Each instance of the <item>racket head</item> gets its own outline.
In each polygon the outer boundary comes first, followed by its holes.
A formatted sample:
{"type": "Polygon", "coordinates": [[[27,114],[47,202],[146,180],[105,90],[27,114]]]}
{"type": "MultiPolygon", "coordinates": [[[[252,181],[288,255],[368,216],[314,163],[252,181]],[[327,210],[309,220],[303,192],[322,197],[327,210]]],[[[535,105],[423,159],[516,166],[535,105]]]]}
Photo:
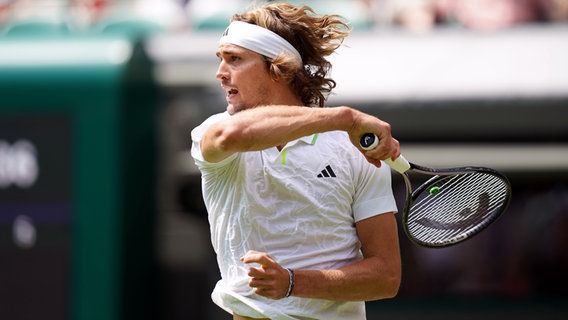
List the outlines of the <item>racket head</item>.
{"type": "Polygon", "coordinates": [[[441,172],[428,180],[415,190],[407,200],[403,216],[403,228],[409,238],[416,244],[421,246],[435,248],[451,246],[473,237],[493,223],[506,209],[510,201],[511,193],[511,187],[507,177],[492,169],[481,167],[468,167],[466,168],[455,168],[445,172],[441,172]]]}

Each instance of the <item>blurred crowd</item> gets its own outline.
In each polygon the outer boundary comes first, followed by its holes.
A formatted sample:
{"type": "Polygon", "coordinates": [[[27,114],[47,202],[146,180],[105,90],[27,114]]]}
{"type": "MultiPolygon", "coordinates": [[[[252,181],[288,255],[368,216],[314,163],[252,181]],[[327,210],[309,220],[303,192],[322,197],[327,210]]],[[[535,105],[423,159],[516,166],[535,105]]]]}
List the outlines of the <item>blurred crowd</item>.
{"type": "MultiPolygon", "coordinates": [[[[366,21],[366,28],[378,29],[393,28],[423,33],[439,26],[456,26],[464,29],[489,31],[501,29],[529,23],[556,23],[568,21],[568,0],[309,0],[297,1],[288,2],[307,4],[318,9],[324,8],[325,13],[340,13],[352,21],[366,21]],[[342,12],[331,12],[338,9],[342,12]]],[[[0,28],[14,24],[33,20],[51,21],[65,24],[72,29],[88,28],[102,21],[119,17],[123,19],[137,19],[153,23],[165,30],[196,29],[196,22],[208,19],[227,19],[232,13],[237,12],[254,2],[264,2],[269,0],[84,0],[0,0],[0,28]]]]}
{"type": "Polygon", "coordinates": [[[568,21],[568,0],[366,0],[374,8],[375,21],[380,25],[391,25],[414,31],[421,32],[429,30],[438,25],[455,25],[466,29],[487,31],[501,29],[529,23],[555,23],[568,21]]]}
{"type": "Polygon", "coordinates": [[[184,9],[188,0],[0,0],[0,28],[8,29],[13,26],[36,23],[44,23],[59,24],[72,31],[88,30],[102,23],[110,21],[136,21],[150,23],[164,30],[182,29],[190,27],[184,9]]]}

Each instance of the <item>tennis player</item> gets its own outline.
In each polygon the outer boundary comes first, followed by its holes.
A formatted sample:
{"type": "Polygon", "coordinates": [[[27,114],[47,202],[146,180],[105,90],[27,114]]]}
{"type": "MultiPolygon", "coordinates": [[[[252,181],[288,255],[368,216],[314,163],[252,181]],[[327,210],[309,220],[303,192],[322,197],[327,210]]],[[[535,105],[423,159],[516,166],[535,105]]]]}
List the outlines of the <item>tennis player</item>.
{"type": "Polygon", "coordinates": [[[213,301],[236,319],[365,319],[365,301],[389,298],[397,294],[401,277],[401,264],[395,214],[397,210],[391,187],[390,169],[379,160],[400,156],[399,143],[393,137],[388,123],[349,107],[324,107],[325,99],[336,84],[328,75],[331,65],[325,58],[338,48],[350,30],[339,16],[315,14],[309,7],[272,2],[234,16],[220,40],[217,53],[220,61],[216,76],[225,91],[228,104],[226,112],[214,115],[192,130],[192,155],[202,174],[203,195],[209,216],[212,245],[216,253],[221,276],[212,294],[213,301]],[[361,150],[358,139],[368,131],[380,137],[380,146],[370,151],[361,150]]]}

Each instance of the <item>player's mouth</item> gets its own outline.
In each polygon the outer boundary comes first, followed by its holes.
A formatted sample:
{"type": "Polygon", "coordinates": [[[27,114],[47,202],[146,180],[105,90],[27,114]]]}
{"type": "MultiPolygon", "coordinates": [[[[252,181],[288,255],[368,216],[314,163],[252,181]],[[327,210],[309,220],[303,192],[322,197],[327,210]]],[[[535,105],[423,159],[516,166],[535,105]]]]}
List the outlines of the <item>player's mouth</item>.
{"type": "Polygon", "coordinates": [[[228,103],[231,103],[231,99],[232,100],[237,96],[239,92],[237,89],[226,84],[222,84],[222,86],[226,93],[226,99],[228,103]]]}
{"type": "Polygon", "coordinates": [[[227,94],[227,98],[230,99],[234,97],[238,94],[238,90],[233,88],[231,88],[226,90],[227,94]]]}

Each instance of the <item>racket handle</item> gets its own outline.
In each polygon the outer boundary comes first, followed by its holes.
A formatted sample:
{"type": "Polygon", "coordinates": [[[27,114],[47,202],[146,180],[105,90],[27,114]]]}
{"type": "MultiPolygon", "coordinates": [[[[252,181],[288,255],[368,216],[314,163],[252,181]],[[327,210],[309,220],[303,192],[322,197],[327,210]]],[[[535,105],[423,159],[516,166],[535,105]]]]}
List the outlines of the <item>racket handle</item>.
{"type": "MultiPolygon", "coordinates": [[[[389,159],[383,161],[388,164],[392,169],[400,173],[403,173],[407,171],[411,168],[410,164],[401,154],[397,159],[393,160],[389,159]]],[[[379,141],[378,137],[372,133],[366,133],[361,137],[360,142],[361,148],[365,150],[372,150],[378,145],[379,141]]]]}

